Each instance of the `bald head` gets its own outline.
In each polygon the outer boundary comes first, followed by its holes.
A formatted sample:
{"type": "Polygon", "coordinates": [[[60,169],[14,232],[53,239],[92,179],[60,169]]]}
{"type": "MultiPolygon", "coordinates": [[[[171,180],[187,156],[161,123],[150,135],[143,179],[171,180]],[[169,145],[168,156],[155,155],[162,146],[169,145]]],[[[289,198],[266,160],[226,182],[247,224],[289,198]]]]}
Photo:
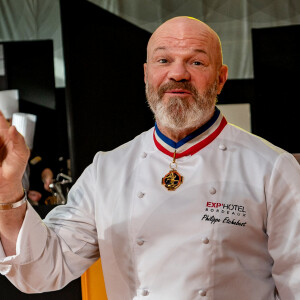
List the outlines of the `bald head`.
{"type": "Polygon", "coordinates": [[[219,68],[223,63],[221,46],[220,40],[216,32],[207,25],[199,20],[194,18],[183,16],[170,19],[157,28],[152,35],[149,40],[147,48],[147,60],[157,44],[163,39],[174,39],[178,40],[179,46],[181,41],[188,39],[192,40],[193,39],[197,40],[198,39],[205,40],[206,43],[208,43],[211,50],[211,54],[216,64],[219,68]]]}
{"type": "Polygon", "coordinates": [[[149,105],[154,113],[159,127],[162,132],[174,141],[178,141],[185,136],[208,121],[214,113],[216,98],[221,91],[227,79],[228,67],[222,64],[222,55],[220,41],[217,34],[208,26],[199,20],[187,17],[176,17],[162,24],[152,35],[149,41],[147,49],[147,63],[144,64],[144,80],[146,84],[146,93],[149,105]]]}

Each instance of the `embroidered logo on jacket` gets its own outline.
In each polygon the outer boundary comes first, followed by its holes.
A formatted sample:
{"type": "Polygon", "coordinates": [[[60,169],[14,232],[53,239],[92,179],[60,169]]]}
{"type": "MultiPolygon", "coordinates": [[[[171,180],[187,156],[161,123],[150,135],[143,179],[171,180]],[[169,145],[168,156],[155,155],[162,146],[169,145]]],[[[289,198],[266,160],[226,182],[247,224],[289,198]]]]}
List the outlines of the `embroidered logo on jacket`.
{"type": "Polygon", "coordinates": [[[246,211],[244,206],[235,204],[229,204],[210,202],[208,202],[207,201],[205,211],[208,212],[204,214],[201,220],[210,222],[212,224],[219,223],[232,224],[230,225],[242,226],[242,227],[246,226],[247,222],[243,221],[246,216],[246,211]],[[208,213],[213,213],[211,214],[208,213]]]}

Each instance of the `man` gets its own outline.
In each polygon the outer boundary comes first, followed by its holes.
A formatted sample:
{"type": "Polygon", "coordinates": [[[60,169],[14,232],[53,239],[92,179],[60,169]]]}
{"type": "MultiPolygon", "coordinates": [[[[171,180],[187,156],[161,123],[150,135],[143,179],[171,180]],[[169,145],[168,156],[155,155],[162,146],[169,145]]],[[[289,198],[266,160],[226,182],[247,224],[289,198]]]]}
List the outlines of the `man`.
{"type": "Polygon", "coordinates": [[[156,126],[123,146],[106,153],[99,152],[69,193],[68,203],[52,211],[43,223],[28,204],[19,201],[23,196],[21,178],[29,154],[20,137],[12,127],[7,132],[1,119],[2,149],[0,175],[0,203],[13,203],[16,208],[0,211],[0,226],[3,249],[1,256],[1,271],[23,291],[31,293],[61,288],[69,281],[79,276],[101,255],[107,293],[110,300],[147,298],[156,300],[211,299],[217,300],[248,299],[300,299],[300,234],[300,170],[295,159],[291,155],[261,139],[228,124],[214,104],[227,78],[227,67],[223,65],[220,42],[215,32],[202,22],[188,17],[177,17],[166,22],[155,31],[149,41],[145,69],[146,92],[149,104],[155,115],[156,126]]]}

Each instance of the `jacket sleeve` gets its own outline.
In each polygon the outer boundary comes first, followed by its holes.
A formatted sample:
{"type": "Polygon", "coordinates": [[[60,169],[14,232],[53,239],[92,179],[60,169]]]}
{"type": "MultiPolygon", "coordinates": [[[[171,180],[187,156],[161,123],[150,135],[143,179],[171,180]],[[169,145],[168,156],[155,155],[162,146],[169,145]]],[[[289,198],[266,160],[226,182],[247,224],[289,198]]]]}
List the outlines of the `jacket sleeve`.
{"type": "Polygon", "coordinates": [[[26,293],[37,293],[61,289],[72,280],[77,278],[94,262],[99,258],[99,251],[97,233],[95,222],[94,200],[95,201],[94,185],[96,178],[96,161],[87,168],[69,192],[67,204],[59,206],[52,210],[43,221],[40,218],[29,204],[23,224],[18,237],[16,249],[16,255],[6,258],[2,246],[0,248],[0,272],[5,275],[17,288],[26,293]]]}
{"type": "Polygon", "coordinates": [[[287,300],[300,299],[300,168],[297,162],[291,154],[284,153],[279,156],[276,162],[266,190],[266,195],[268,211],[267,232],[269,238],[268,243],[269,251],[274,261],[272,272],[276,287],[281,300],[287,300]]]}

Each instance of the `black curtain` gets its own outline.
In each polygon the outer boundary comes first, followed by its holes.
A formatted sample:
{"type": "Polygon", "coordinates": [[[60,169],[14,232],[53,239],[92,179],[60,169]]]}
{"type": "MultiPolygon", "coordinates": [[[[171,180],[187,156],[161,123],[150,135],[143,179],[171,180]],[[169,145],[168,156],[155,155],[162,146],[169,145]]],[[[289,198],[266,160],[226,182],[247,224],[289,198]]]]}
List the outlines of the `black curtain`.
{"type": "Polygon", "coordinates": [[[300,64],[299,56],[300,50],[299,35],[300,37],[300,25],[258,29],[252,29],[254,71],[255,83],[255,96],[252,108],[252,123],[253,133],[259,135],[280,147],[292,153],[296,153],[300,152],[299,126],[299,116],[300,106],[298,84],[300,64]]]}
{"type": "Polygon", "coordinates": [[[72,1],[60,0],[64,53],[66,68],[66,89],[69,141],[73,179],[76,179],[87,165],[91,163],[96,152],[100,150],[105,151],[110,150],[131,139],[138,134],[154,125],[152,114],[146,104],[143,76],[143,64],[146,60],[146,45],[151,34],[87,1],[81,0],[72,1]]]}

